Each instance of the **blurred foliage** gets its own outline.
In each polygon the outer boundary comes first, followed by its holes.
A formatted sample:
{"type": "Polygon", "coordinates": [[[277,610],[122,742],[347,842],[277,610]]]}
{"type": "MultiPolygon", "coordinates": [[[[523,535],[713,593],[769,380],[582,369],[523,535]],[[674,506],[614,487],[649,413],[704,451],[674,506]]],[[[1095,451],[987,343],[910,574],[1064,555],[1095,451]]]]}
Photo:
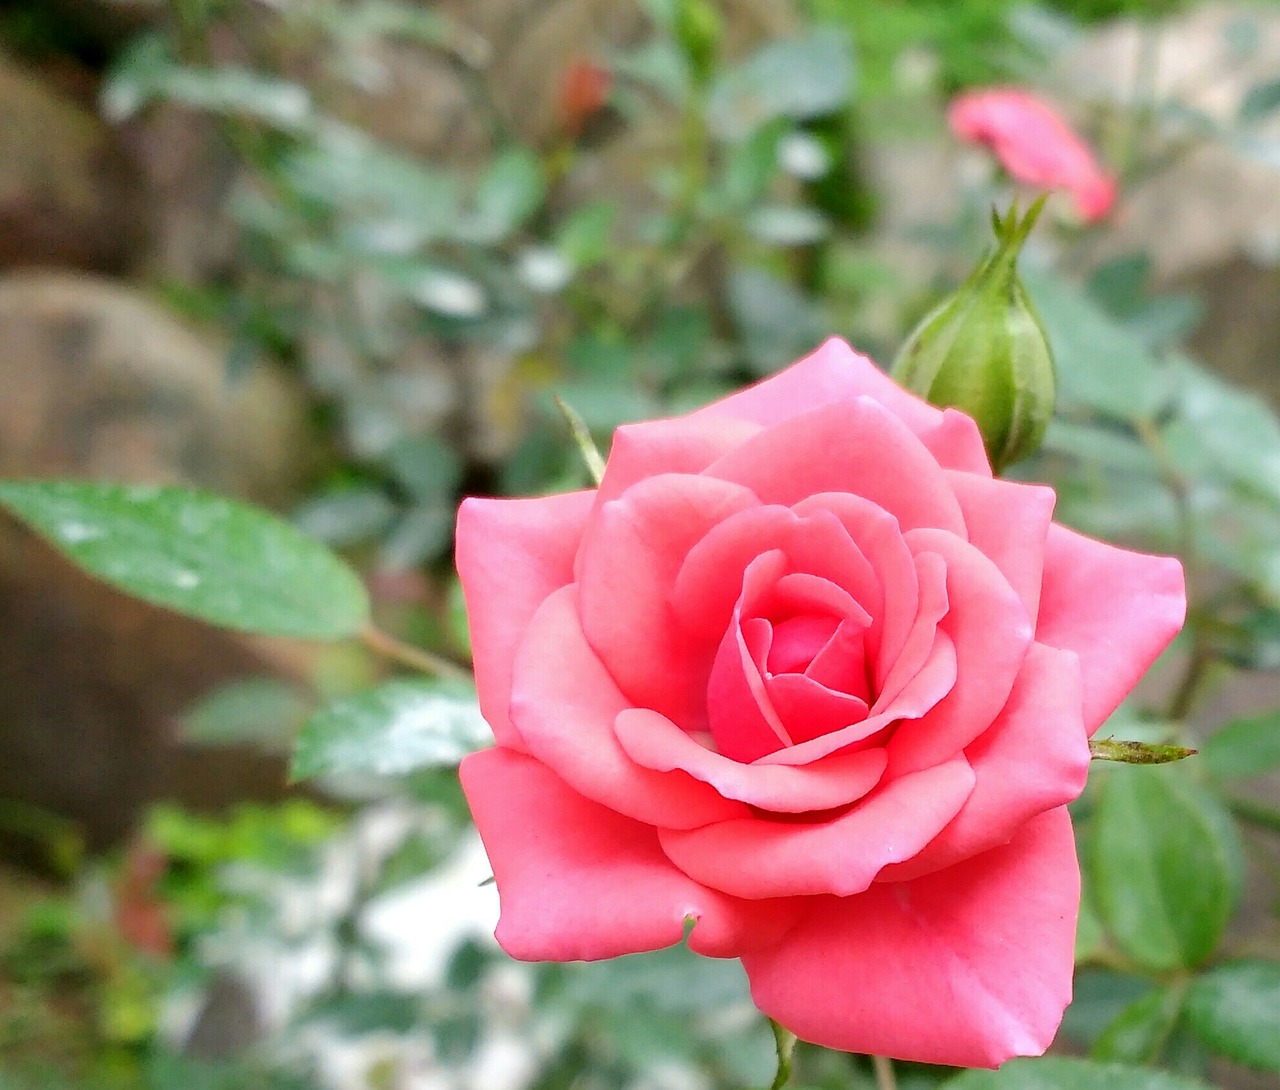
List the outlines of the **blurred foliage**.
{"type": "MultiPolygon", "coordinates": [[[[429,5],[370,0],[172,2],[112,57],[102,108],[117,123],[176,107],[213,122],[217,146],[234,164],[235,263],[213,282],[160,285],[171,304],[230,332],[229,373],[275,359],[303,377],[332,460],[325,480],[293,510],[295,526],[351,557],[390,627],[454,660],[466,658],[465,624],[447,559],[460,491],[547,492],[587,481],[549,391],[570,402],[602,445],[620,422],[685,410],[787,363],[833,331],[888,358],[895,340],[980,253],[991,203],[1008,199],[1002,181],[973,184],[953,223],[915,225],[936,256],[937,283],[917,289],[871,245],[878,196],[864,180],[866,125],[890,97],[936,133],[942,93],[1046,63],[1056,27],[1153,5],[1065,0],[1035,11],[1001,0],[968,3],[812,0],[795,35],[731,53],[719,8],[707,0],[649,0],[644,35],[573,70],[550,135],[517,132],[487,85],[486,43],[429,5]],[[352,118],[348,100],[379,85],[380,53],[394,43],[461,73],[481,135],[464,149],[410,150],[352,118]],[[917,95],[903,91],[903,73],[922,58],[928,71],[917,95]],[[629,150],[629,170],[610,173],[615,149],[629,150]]],[[[474,919],[475,845],[451,764],[484,736],[469,688],[364,676],[358,663],[305,688],[259,678],[212,693],[182,721],[192,743],[297,744],[294,772],[317,777],[320,796],[206,819],[159,807],[127,850],[78,867],[77,846],[55,819],[0,809],[0,828],[19,827],[77,876],[70,892],[37,898],[0,937],[0,1087],[395,1088],[432,1076],[462,1088],[734,1087],[765,1082],[773,1051],[736,964],[698,959],[682,947],[599,965],[514,966],[474,919]]],[[[1191,579],[1190,621],[1150,697],[1103,727],[1117,737],[1196,745],[1185,721],[1226,673],[1280,666],[1280,424],[1269,405],[1213,375],[1185,351],[1199,301],[1155,290],[1144,255],[1096,261],[1097,233],[1060,223],[1056,238],[1024,263],[1025,280],[1057,355],[1062,394],[1043,452],[1016,473],[1056,486],[1059,519],[1097,536],[1183,557],[1191,579]]],[[[1265,881],[1280,811],[1254,788],[1280,765],[1280,709],[1223,722],[1185,768],[1100,770],[1075,808],[1086,887],[1076,991],[1061,1040],[1093,1060],[1022,1062],[988,1076],[901,1065],[901,1087],[1198,1087],[1227,1061],[1280,1073],[1274,887],[1260,934],[1240,933],[1243,884],[1265,881]]],[[[117,496],[48,494],[25,514],[98,574],[205,617],[261,628],[263,611],[302,635],[325,637],[358,629],[365,606],[342,562],[236,506],[220,507],[213,539],[200,499],[164,496],[150,523],[183,526],[185,552],[140,532],[117,496]],[[237,540],[262,533],[275,558],[270,579],[237,556],[237,540]]],[[[1234,125],[1197,121],[1193,141],[1212,140],[1263,161],[1276,153],[1256,128],[1280,106],[1274,83],[1248,91],[1234,125]]],[[[41,5],[14,4],[0,14],[0,35],[31,56],[56,48],[94,60],[41,5]]],[[[866,1060],[800,1047],[798,1084],[811,1090],[874,1086],[866,1060]]],[[[1184,145],[1158,122],[1187,113],[1171,101],[1145,112],[1126,177],[1138,182],[1184,145]]]]}

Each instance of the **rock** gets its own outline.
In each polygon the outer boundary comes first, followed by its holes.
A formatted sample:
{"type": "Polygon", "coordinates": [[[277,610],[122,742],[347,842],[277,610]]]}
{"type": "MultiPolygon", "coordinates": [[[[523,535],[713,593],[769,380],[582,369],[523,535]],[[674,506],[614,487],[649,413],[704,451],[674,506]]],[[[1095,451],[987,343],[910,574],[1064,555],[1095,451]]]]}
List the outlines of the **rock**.
{"type": "MultiPolygon", "coordinates": [[[[1057,67],[1061,81],[1086,100],[1129,110],[1144,96],[1155,102],[1175,102],[1224,127],[1233,127],[1240,105],[1251,87],[1272,81],[1280,67],[1280,13],[1255,5],[1216,2],[1189,6],[1183,13],[1150,25],[1127,19],[1108,24],[1061,58],[1057,67]],[[1140,67],[1145,64],[1151,76],[1143,78],[1140,67]]],[[[1245,154],[1225,140],[1202,139],[1196,149],[1122,192],[1113,227],[1106,240],[1107,252],[1147,251],[1153,258],[1156,275],[1167,280],[1222,264],[1244,255],[1273,264],[1280,256],[1280,170],[1245,154]]],[[[1280,156],[1280,113],[1250,129],[1250,136],[1266,143],[1280,156]]],[[[1161,139],[1174,142],[1187,136],[1184,121],[1156,122],[1161,139]]]]}
{"type": "Polygon", "coordinates": [[[269,502],[289,495],[303,473],[306,442],[300,392],[274,371],[259,366],[238,381],[226,378],[226,346],[187,327],[135,290],[99,278],[75,274],[33,272],[0,277],[0,384],[7,396],[0,402],[0,472],[6,475],[85,476],[149,482],[189,482],[233,495],[269,502]]]}
{"type": "Polygon", "coordinates": [[[98,271],[118,271],[132,266],[145,242],[145,212],[135,174],[108,126],[72,99],[60,93],[19,64],[0,53],[0,268],[21,264],[57,264],[98,271]]]}
{"type": "MultiPolygon", "coordinates": [[[[0,795],[67,816],[79,824],[92,847],[125,836],[143,804],[163,795],[212,806],[246,795],[276,794],[285,786],[282,763],[241,751],[204,751],[193,761],[174,740],[174,718],[217,682],[287,667],[291,651],[265,641],[249,641],[127,598],[83,575],[33,536],[4,518],[0,523],[0,783],[0,795]]],[[[216,341],[199,336],[133,290],[84,275],[33,273],[0,278],[0,462],[0,476],[73,476],[190,484],[256,500],[278,500],[294,491],[307,460],[302,398],[279,376],[260,369],[234,387],[224,380],[224,352],[216,341]]]]}
{"type": "MultiPolygon", "coordinates": [[[[1280,315],[1272,304],[1280,281],[1280,113],[1275,113],[1248,128],[1248,138],[1260,149],[1270,148],[1271,163],[1246,153],[1228,139],[1203,138],[1195,149],[1122,194],[1114,224],[1099,246],[1099,256],[1146,252],[1152,256],[1154,276],[1161,287],[1194,294],[1204,302],[1204,318],[1189,342],[1193,352],[1235,381],[1254,388],[1280,407],[1280,385],[1273,365],[1280,347],[1280,315]]],[[[1184,13],[1160,22],[1150,41],[1151,92],[1156,101],[1172,99],[1219,125],[1231,129],[1249,89],[1273,81],[1280,68],[1280,12],[1257,5],[1228,2],[1190,6],[1184,13]]],[[[1133,99],[1142,47],[1142,28],[1130,19],[1108,26],[1062,59],[1063,75],[1095,100],[1125,105],[1133,99]]],[[[1165,137],[1177,140],[1177,130],[1170,125],[1165,137]]]]}

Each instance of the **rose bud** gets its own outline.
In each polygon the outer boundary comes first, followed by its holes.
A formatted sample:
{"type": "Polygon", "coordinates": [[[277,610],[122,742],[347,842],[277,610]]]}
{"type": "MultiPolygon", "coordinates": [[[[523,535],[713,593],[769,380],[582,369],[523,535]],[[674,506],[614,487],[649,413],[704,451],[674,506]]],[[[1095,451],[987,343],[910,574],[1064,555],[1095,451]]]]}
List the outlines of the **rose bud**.
{"type": "Polygon", "coordinates": [[[1048,336],[1015,270],[1018,255],[1044,204],[1041,197],[1019,222],[1016,205],[1003,220],[992,214],[998,247],[981,261],[966,281],[921,320],[900,349],[890,372],[900,384],[936,406],[961,408],[976,421],[995,472],[1039,449],[1054,408],[1056,380],[1048,336]]]}

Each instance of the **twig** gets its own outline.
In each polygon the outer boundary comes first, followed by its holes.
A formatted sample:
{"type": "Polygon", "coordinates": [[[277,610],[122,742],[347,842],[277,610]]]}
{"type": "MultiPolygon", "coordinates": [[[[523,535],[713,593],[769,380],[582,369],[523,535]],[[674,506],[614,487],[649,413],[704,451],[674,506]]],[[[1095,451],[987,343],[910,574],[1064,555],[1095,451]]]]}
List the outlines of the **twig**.
{"type": "Polygon", "coordinates": [[[416,670],[439,677],[468,682],[472,680],[471,672],[455,662],[420,648],[403,643],[370,623],[361,628],[360,639],[372,651],[416,670]]]}

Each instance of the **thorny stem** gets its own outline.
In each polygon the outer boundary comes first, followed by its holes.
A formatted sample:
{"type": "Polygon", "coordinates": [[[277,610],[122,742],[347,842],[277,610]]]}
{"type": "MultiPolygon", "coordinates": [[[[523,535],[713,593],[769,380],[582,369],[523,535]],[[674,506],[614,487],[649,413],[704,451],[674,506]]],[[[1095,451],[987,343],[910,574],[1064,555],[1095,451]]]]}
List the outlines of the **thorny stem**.
{"type": "Polygon", "coordinates": [[[891,1058],[874,1054],[871,1058],[874,1070],[877,1090],[897,1090],[897,1082],[891,1058]]]}
{"type": "Polygon", "coordinates": [[[362,628],[359,635],[362,642],[375,653],[418,671],[442,678],[461,681],[471,681],[471,672],[453,661],[420,648],[402,642],[370,623],[362,628]]]}
{"type": "Polygon", "coordinates": [[[769,1024],[774,1036],[777,1056],[777,1071],[769,1090],[783,1090],[792,1075],[793,1055],[797,1039],[793,1033],[769,1018],[769,1024]]]}

